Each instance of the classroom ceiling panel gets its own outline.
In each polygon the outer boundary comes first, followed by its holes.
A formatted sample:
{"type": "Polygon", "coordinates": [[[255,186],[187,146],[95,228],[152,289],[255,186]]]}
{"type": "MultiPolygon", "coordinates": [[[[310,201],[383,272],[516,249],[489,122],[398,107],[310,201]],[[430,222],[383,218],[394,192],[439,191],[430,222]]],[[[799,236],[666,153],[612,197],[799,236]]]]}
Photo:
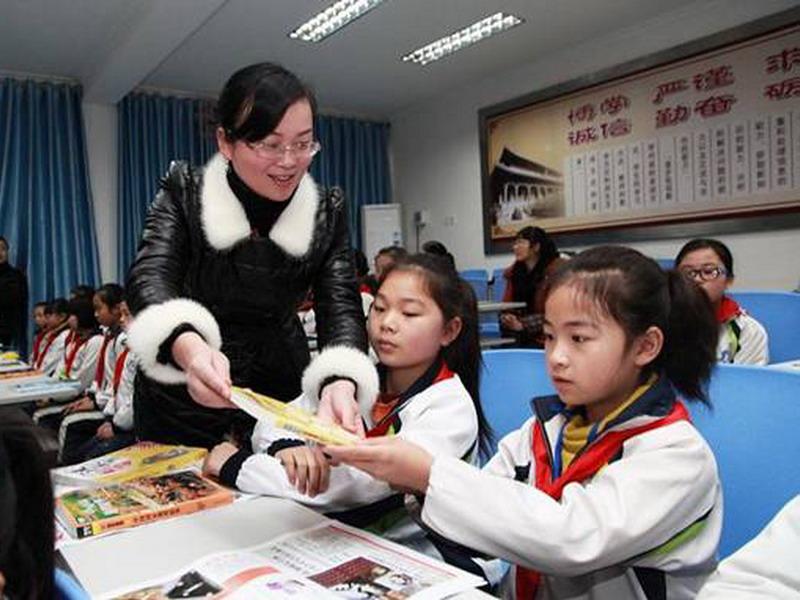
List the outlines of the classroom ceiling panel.
{"type": "Polygon", "coordinates": [[[289,39],[287,33],[333,0],[0,0],[0,71],[68,77],[82,81],[90,102],[113,103],[136,87],[178,91],[193,95],[215,96],[234,69],[259,60],[275,60],[296,71],[317,89],[322,108],[329,111],[382,119],[420,101],[549,56],[593,38],[635,25],[704,0],[447,0],[389,0],[318,44],[289,39]],[[402,55],[441,36],[449,34],[499,10],[525,19],[524,24],[424,67],[400,61],[402,55]]]}

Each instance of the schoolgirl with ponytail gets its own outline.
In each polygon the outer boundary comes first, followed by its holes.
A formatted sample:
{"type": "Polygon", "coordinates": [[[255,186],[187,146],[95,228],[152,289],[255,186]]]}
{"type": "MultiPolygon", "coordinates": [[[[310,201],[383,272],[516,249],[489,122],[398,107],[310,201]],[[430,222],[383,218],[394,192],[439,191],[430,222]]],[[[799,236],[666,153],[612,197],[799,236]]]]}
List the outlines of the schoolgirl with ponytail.
{"type": "Polygon", "coordinates": [[[533,400],[531,418],[501,441],[497,453],[482,470],[448,457],[433,456],[412,445],[392,440],[368,440],[354,447],[328,447],[325,451],[336,459],[358,467],[398,487],[425,494],[422,521],[439,534],[515,564],[504,583],[506,595],[522,599],[563,598],[579,599],[692,598],[715,566],[723,508],[716,465],[711,449],[692,425],[682,400],[708,402],[704,389],[715,360],[716,326],[710,303],[701,290],[677,272],[664,273],[654,261],[629,248],[607,246],[587,250],[560,267],[551,279],[546,295],[544,329],[547,370],[558,395],[533,400]]]}
{"type": "MultiPolygon", "coordinates": [[[[434,255],[415,255],[400,261],[383,276],[368,318],[368,332],[372,346],[380,361],[381,393],[373,405],[364,408],[363,417],[367,438],[393,437],[413,442],[432,455],[474,465],[490,444],[490,431],[478,399],[480,356],[477,303],[471,287],[461,279],[449,263],[434,255]]],[[[453,561],[484,575],[476,563],[468,563],[470,552],[436,536],[429,537],[410,516],[415,510],[399,491],[357,469],[342,465],[333,467],[318,447],[308,447],[289,432],[272,428],[267,422],[258,422],[252,440],[252,451],[225,443],[213,448],[206,462],[205,471],[246,492],[289,497],[350,524],[367,528],[445,560],[453,561]]],[[[311,410],[316,404],[303,395],[295,403],[311,410]]]]}

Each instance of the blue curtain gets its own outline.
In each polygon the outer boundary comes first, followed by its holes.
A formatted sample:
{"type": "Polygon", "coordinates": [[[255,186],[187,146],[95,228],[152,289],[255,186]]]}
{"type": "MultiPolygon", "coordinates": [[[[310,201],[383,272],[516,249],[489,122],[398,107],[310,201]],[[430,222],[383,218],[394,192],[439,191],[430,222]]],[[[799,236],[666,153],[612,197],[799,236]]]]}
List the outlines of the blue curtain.
{"type": "Polygon", "coordinates": [[[171,161],[184,160],[196,166],[205,164],[217,150],[211,119],[212,103],[206,100],[169,97],[135,92],[126,96],[118,105],[118,142],[119,146],[118,183],[118,275],[120,280],[124,280],[129,266],[134,258],[148,208],[155,196],[160,178],[165,174],[171,161]]]}
{"type": "Polygon", "coordinates": [[[391,202],[391,184],[388,152],[390,127],[388,123],[371,122],[354,119],[326,116],[322,115],[317,118],[315,125],[315,134],[322,146],[322,151],[315,157],[310,170],[316,181],[325,186],[337,186],[343,189],[348,205],[348,212],[352,244],[360,248],[361,228],[361,206],[391,202]]]}
{"type": "Polygon", "coordinates": [[[70,289],[77,284],[97,285],[100,273],[88,169],[87,154],[81,105],[82,91],[80,86],[71,84],[25,81],[6,78],[0,80],[0,232],[9,240],[11,248],[11,262],[27,273],[29,303],[68,295],[70,289]]]}

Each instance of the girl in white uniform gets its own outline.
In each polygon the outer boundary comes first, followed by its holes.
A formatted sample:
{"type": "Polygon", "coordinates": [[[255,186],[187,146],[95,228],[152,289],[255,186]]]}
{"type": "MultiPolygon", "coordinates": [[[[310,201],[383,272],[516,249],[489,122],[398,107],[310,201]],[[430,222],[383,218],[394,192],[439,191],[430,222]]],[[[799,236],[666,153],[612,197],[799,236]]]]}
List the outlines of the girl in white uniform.
{"type": "Polygon", "coordinates": [[[506,595],[519,598],[619,599],[692,598],[715,566],[722,512],[720,485],[713,453],[689,421],[688,413],[674,393],[704,400],[703,384],[713,367],[716,327],[707,297],[677,272],[663,273],[656,263],[630,248],[598,247],[582,253],[554,273],[545,304],[545,344],[548,372],[559,395],[534,400],[532,417],[501,441],[498,451],[483,471],[400,440],[367,440],[354,447],[328,447],[325,452],[394,485],[426,494],[421,516],[425,525],[458,542],[515,563],[504,584],[506,595]]]}
{"type": "MultiPolygon", "coordinates": [[[[470,286],[460,279],[448,262],[431,255],[417,255],[396,264],[383,279],[368,318],[369,339],[380,361],[382,390],[376,402],[362,412],[368,437],[395,437],[413,442],[434,456],[448,457],[466,464],[475,464],[480,450],[487,450],[489,433],[478,399],[479,349],[477,303],[470,286]]],[[[319,448],[307,446],[292,433],[274,428],[264,420],[257,425],[252,438],[252,451],[223,442],[212,450],[205,464],[205,471],[246,492],[291,498],[356,526],[367,528],[417,549],[458,562],[469,553],[444,540],[432,539],[409,516],[419,507],[385,483],[349,466],[331,467],[319,448]]],[[[311,409],[315,406],[310,398],[301,395],[293,404],[311,409]]]]}

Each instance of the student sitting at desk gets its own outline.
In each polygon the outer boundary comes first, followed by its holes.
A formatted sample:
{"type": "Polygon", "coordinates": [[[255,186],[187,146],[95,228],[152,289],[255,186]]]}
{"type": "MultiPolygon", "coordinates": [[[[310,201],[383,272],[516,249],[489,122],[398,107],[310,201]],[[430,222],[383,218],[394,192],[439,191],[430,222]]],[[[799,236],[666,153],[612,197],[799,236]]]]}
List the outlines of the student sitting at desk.
{"type": "Polygon", "coordinates": [[[37,363],[39,354],[42,349],[42,342],[47,333],[47,322],[45,310],[47,306],[47,302],[36,302],[33,308],[33,317],[35,326],[31,349],[31,354],[29,358],[29,364],[34,365],[37,363]]]}
{"type": "Polygon", "coordinates": [[[691,599],[714,568],[722,523],[721,488],[712,451],[690,422],[688,412],[676,395],[704,399],[704,385],[713,369],[716,331],[712,310],[702,292],[676,272],[663,273],[658,264],[630,248],[598,247],[582,253],[555,272],[545,303],[545,348],[548,372],[559,395],[535,399],[531,418],[501,441],[497,453],[483,470],[397,439],[366,440],[357,445],[324,448],[325,452],[398,487],[425,495],[421,518],[425,525],[455,541],[517,564],[506,580],[508,595],[521,599],[619,600],[652,598],[691,599]]]}
{"type": "Polygon", "coordinates": [[[723,243],[713,239],[695,239],[683,245],[674,262],[678,270],[701,287],[710,299],[715,310],[720,329],[717,350],[717,361],[725,363],[766,365],[769,361],[767,333],[763,326],[751,316],[734,300],[724,293],[734,282],[733,261],[731,252],[723,243]]]}
{"type": "MultiPolygon", "coordinates": [[[[490,433],[479,402],[478,389],[480,351],[478,343],[477,308],[474,292],[452,269],[437,257],[418,255],[398,263],[384,277],[367,321],[371,344],[379,358],[382,387],[377,402],[364,413],[368,437],[394,436],[415,442],[435,456],[448,456],[474,465],[480,451],[485,451],[490,433]]],[[[254,453],[225,442],[212,450],[206,462],[205,471],[246,492],[289,497],[353,525],[365,527],[440,558],[452,560],[455,546],[438,538],[432,539],[411,519],[402,494],[362,472],[346,466],[331,467],[319,448],[308,446],[288,432],[274,428],[264,420],[257,425],[252,439],[254,453]]],[[[294,403],[310,409],[314,407],[310,399],[302,395],[294,403]]]]}
{"type": "Polygon", "coordinates": [[[43,339],[36,361],[33,366],[47,375],[53,375],[66,347],[70,332],[68,320],[69,314],[69,306],[65,298],[56,298],[45,307],[45,317],[47,332],[43,339]]]}

